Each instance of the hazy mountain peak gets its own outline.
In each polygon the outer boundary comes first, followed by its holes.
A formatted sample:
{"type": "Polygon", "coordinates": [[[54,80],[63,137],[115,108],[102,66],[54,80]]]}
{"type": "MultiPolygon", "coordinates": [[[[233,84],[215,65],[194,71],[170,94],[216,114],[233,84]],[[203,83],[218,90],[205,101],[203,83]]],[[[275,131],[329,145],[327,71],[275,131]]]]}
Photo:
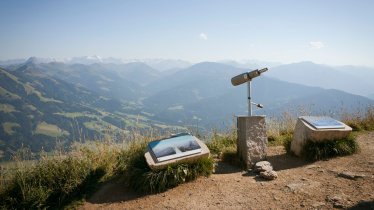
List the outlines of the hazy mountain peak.
{"type": "Polygon", "coordinates": [[[189,62],[184,60],[176,59],[134,59],[130,60],[123,60],[124,63],[140,62],[145,63],[151,67],[157,70],[161,71],[165,71],[173,69],[181,69],[190,67],[192,64],[189,62]]]}
{"type": "Polygon", "coordinates": [[[46,63],[54,62],[58,61],[54,58],[50,57],[44,58],[33,56],[30,57],[23,63],[27,64],[31,64],[31,63],[35,64],[46,63]]]}
{"type": "Polygon", "coordinates": [[[198,68],[205,67],[214,68],[212,67],[221,68],[233,68],[233,66],[227,64],[214,62],[206,61],[205,62],[201,62],[193,65],[189,68],[198,68]]]}
{"type": "Polygon", "coordinates": [[[75,63],[88,65],[91,64],[97,63],[101,63],[103,62],[101,57],[96,55],[92,55],[94,56],[85,56],[77,57],[73,57],[67,60],[68,63],[76,64],[75,63]]]}
{"type": "Polygon", "coordinates": [[[26,64],[37,63],[37,58],[35,57],[31,57],[27,59],[25,63],[26,64]]]}

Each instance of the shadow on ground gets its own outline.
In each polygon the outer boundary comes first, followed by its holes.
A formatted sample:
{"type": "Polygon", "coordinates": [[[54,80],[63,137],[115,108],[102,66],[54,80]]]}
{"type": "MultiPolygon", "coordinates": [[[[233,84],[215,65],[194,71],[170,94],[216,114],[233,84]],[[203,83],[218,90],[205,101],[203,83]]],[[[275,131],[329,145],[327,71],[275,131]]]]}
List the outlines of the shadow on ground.
{"type": "Polygon", "coordinates": [[[216,163],[215,170],[214,174],[225,174],[241,172],[243,170],[238,166],[237,166],[227,163],[220,161],[216,163]]]}
{"type": "Polygon", "coordinates": [[[350,210],[374,210],[374,200],[370,201],[362,201],[353,206],[347,209],[350,210]]]}
{"type": "Polygon", "coordinates": [[[130,188],[125,186],[123,183],[117,180],[113,180],[106,183],[105,182],[102,186],[92,197],[87,200],[89,203],[98,204],[122,202],[133,200],[145,196],[144,194],[136,192],[130,188]]]}
{"type": "MultiPolygon", "coordinates": [[[[285,170],[295,168],[301,167],[307,165],[311,163],[299,157],[298,157],[284,153],[283,154],[271,155],[268,156],[267,159],[272,165],[274,170],[277,171],[285,170]]],[[[217,164],[215,168],[215,174],[223,174],[236,173],[244,170],[236,164],[229,163],[221,161],[220,160],[217,164]]],[[[246,174],[247,177],[251,174],[246,174]]]]}
{"type": "Polygon", "coordinates": [[[306,161],[299,157],[298,157],[284,153],[284,154],[275,155],[271,156],[268,156],[267,159],[272,165],[274,170],[277,171],[285,170],[289,169],[296,168],[306,165],[310,164],[311,162],[306,161]]]}

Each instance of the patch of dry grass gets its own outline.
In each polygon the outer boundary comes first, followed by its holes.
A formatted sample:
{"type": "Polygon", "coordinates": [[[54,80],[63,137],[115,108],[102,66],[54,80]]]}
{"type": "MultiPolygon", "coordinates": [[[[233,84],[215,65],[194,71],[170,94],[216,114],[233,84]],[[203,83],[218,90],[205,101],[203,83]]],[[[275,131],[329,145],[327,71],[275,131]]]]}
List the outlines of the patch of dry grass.
{"type": "Polygon", "coordinates": [[[350,126],[355,131],[361,131],[366,130],[370,131],[374,130],[374,107],[370,107],[363,111],[358,111],[354,113],[344,113],[342,117],[342,121],[346,124],[350,126]]]}

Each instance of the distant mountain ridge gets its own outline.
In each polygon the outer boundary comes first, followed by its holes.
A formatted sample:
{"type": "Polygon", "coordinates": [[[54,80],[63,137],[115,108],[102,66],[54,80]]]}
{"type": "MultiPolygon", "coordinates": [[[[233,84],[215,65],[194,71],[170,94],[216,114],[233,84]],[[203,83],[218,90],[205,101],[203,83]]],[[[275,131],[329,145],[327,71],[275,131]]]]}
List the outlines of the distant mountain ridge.
{"type": "Polygon", "coordinates": [[[311,62],[299,62],[301,63],[296,63],[278,66],[271,69],[266,75],[285,81],[300,84],[317,87],[330,88],[342,90],[351,93],[366,96],[374,94],[374,82],[372,82],[374,78],[374,68],[356,67],[352,66],[334,67],[316,64],[311,62]]]}
{"type": "MultiPolygon", "coordinates": [[[[71,140],[100,138],[107,133],[107,129],[112,130],[115,139],[133,129],[147,129],[151,128],[162,129],[196,129],[203,132],[213,128],[221,128],[230,125],[234,115],[245,115],[247,110],[246,85],[234,87],[230,82],[231,77],[250,69],[240,68],[226,64],[211,62],[204,62],[192,65],[185,68],[166,71],[159,71],[142,62],[120,63],[69,64],[55,61],[46,63],[40,62],[33,57],[22,63],[12,64],[0,69],[0,151],[8,155],[22,145],[29,145],[35,151],[51,148],[56,144],[56,138],[68,145],[71,140]]],[[[313,86],[324,85],[326,80],[318,80],[319,76],[311,77],[304,81],[288,76],[283,80],[297,80],[293,82],[284,81],[279,78],[300,69],[303,73],[301,66],[307,66],[315,74],[325,74],[327,79],[344,71],[311,63],[302,63],[271,68],[260,77],[252,80],[253,101],[264,104],[265,108],[260,110],[254,109],[254,114],[265,114],[271,117],[281,116],[283,112],[290,112],[296,116],[306,112],[310,114],[321,114],[339,118],[342,112],[354,112],[374,105],[374,101],[364,97],[339,90],[313,86]],[[296,84],[305,81],[306,84],[296,84]]],[[[333,78],[346,78],[347,71],[333,78]]]]}
{"type": "MultiPolygon", "coordinates": [[[[130,102],[126,103],[119,100],[101,95],[89,89],[89,85],[82,81],[88,78],[94,79],[100,78],[104,75],[95,75],[95,69],[84,69],[81,65],[78,70],[86,72],[80,77],[73,76],[66,78],[65,65],[56,67],[55,63],[45,64],[36,64],[32,61],[28,61],[14,69],[10,70],[0,68],[0,156],[8,157],[23,145],[29,147],[34,151],[39,151],[43,148],[47,151],[54,148],[58,142],[64,146],[68,146],[72,140],[85,141],[100,138],[110,133],[114,140],[122,135],[126,135],[131,129],[148,129],[152,127],[161,130],[169,128],[166,124],[148,118],[147,113],[142,113],[137,106],[130,102]],[[87,88],[83,85],[77,85],[78,77],[83,84],[87,84],[87,88]]],[[[72,65],[70,70],[74,70],[77,66],[72,65]]],[[[116,89],[118,87],[114,86],[110,88],[116,89]]]]}
{"type": "Polygon", "coordinates": [[[49,58],[36,57],[32,57],[21,59],[15,59],[0,61],[0,67],[6,67],[12,65],[21,65],[27,62],[32,62],[38,64],[47,64],[52,62],[63,63],[68,65],[77,64],[89,65],[94,64],[116,64],[139,63],[143,63],[159,71],[165,71],[177,69],[181,69],[186,68],[192,65],[192,63],[183,60],[175,59],[124,59],[109,57],[104,58],[100,56],[95,55],[91,56],[84,56],[67,58],[63,59],[49,58]]]}
{"type": "MultiPolygon", "coordinates": [[[[242,114],[246,115],[247,105],[246,93],[247,89],[246,85],[233,87],[230,82],[231,77],[248,70],[237,68],[224,64],[205,62],[194,65],[187,69],[177,72],[151,84],[148,88],[153,91],[153,95],[144,100],[144,109],[153,109],[156,118],[161,121],[172,120],[171,123],[198,123],[203,126],[213,127],[228,121],[235,115],[242,114]]],[[[304,85],[286,82],[268,76],[268,71],[264,75],[253,80],[252,85],[252,97],[254,101],[265,105],[265,108],[261,110],[255,110],[255,114],[266,114],[272,116],[278,116],[287,111],[295,112],[301,108],[309,109],[310,114],[334,113],[334,117],[340,117],[339,112],[343,110],[348,112],[357,110],[374,104],[372,100],[364,97],[346,93],[338,90],[328,90],[318,87],[309,87],[304,85]],[[312,100],[307,100],[309,96],[312,100]]]]}

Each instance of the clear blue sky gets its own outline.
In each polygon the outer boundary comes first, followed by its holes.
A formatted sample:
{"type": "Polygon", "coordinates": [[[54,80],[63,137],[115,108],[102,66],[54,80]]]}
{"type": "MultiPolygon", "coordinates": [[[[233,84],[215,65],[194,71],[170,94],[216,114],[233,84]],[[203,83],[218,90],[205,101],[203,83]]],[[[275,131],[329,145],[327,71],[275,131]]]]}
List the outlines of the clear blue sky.
{"type": "Polygon", "coordinates": [[[374,66],[374,1],[346,0],[283,1],[247,1],[189,0],[181,1],[169,0],[97,1],[63,0],[59,1],[49,0],[0,0],[0,60],[29,57],[31,56],[65,58],[74,56],[95,55],[127,59],[138,58],[174,58],[195,61],[230,59],[255,59],[267,61],[277,61],[285,63],[310,60],[319,63],[336,65],[347,64],[374,66]]]}

